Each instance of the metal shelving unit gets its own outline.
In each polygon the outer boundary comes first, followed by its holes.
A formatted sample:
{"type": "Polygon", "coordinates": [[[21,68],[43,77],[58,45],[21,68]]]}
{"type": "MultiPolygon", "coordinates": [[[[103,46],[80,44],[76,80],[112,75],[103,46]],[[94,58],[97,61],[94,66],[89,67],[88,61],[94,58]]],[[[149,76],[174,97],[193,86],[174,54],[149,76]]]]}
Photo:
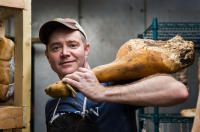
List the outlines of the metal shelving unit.
{"type": "MultiPolygon", "coordinates": [[[[193,41],[195,45],[195,52],[198,53],[199,53],[200,49],[200,23],[196,22],[158,22],[156,18],[153,21],[151,26],[146,29],[143,33],[138,35],[138,38],[150,39],[157,40],[166,40],[170,39],[178,34],[184,38],[184,40],[191,41],[193,41]]],[[[181,117],[181,115],[179,114],[159,114],[159,107],[154,107],[154,112],[153,114],[147,113],[144,112],[144,108],[141,108],[140,107],[138,116],[139,120],[139,132],[142,132],[142,128],[144,127],[144,120],[149,120],[153,122],[154,124],[154,132],[159,132],[159,123],[193,123],[193,120],[195,119],[188,117],[181,117]]]]}
{"type": "Polygon", "coordinates": [[[200,47],[200,22],[158,22],[156,18],[155,18],[152,23],[152,25],[147,28],[143,33],[138,35],[139,38],[149,39],[160,40],[167,40],[173,37],[178,34],[184,38],[184,40],[191,41],[193,41],[195,44],[195,51],[199,51],[200,47]]]}
{"type": "MultiPolygon", "coordinates": [[[[181,117],[181,115],[179,114],[159,114],[159,123],[193,123],[193,118],[191,117],[181,117]]],[[[154,114],[140,114],[140,118],[144,119],[148,119],[152,121],[154,121],[154,114]]]]}

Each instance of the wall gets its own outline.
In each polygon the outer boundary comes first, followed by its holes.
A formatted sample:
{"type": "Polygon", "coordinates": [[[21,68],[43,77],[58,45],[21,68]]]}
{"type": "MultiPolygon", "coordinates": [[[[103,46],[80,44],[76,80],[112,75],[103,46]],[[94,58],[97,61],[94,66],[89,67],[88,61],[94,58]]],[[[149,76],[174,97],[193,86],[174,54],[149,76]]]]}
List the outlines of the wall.
{"type": "MultiPolygon", "coordinates": [[[[131,38],[136,38],[138,33],[142,33],[146,27],[150,25],[154,17],[158,17],[158,21],[200,21],[199,5],[200,3],[198,0],[153,0],[149,1],[145,0],[78,0],[62,0],[56,1],[42,0],[32,0],[32,33],[33,37],[38,37],[38,32],[41,25],[46,21],[58,17],[70,17],[80,21],[88,36],[88,41],[91,45],[91,51],[88,59],[91,66],[92,67],[110,62],[114,59],[117,50],[122,44],[131,38]]],[[[44,111],[45,103],[49,97],[44,92],[44,88],[50,84],[58,80],[57,76],[51,69],[44,55],[45,46],[41,44],[34,44],[33,47],[34,52],[33,75],[33,85],[34,115],[34,132],[45,132],[46,128],[45,127],[44,111]]],[[[170,113],[179,112],[183,108],[190,107],[194,107],[197,99],[197,86],[198,88],[196,69],[197,71],[196,60],[195,63],[189,70],[188,74],[189,82],[189,90],[191,97],[183,104],[167,108],[161,108],[160,112],[172,112],[170,113]]],[[[147,127],[150,131],[153,131],[149,124],[147,127]]],[[[151,109],[147,110],[151,112],[151,109]]]]}

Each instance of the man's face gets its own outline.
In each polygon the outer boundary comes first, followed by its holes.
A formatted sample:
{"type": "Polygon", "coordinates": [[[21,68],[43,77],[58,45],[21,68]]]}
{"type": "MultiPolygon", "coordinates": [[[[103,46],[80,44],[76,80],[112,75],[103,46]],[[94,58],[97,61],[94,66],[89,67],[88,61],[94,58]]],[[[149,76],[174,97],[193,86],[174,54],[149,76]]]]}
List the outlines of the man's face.
{"type": "Polygon", "coordinates": [[[50,35],[46,51],[45,52],[45,53],[52,68],[58,75],[61,80],[65,75],[75,72],[79,67],[84,67],[86,60],[88,56],[89,50],[89,44],[84,43],[83,38],[83,37],[80,32],[75,30],[75,31],[61,29],[57,29],[59,30],[56,30],[50,35]]]}

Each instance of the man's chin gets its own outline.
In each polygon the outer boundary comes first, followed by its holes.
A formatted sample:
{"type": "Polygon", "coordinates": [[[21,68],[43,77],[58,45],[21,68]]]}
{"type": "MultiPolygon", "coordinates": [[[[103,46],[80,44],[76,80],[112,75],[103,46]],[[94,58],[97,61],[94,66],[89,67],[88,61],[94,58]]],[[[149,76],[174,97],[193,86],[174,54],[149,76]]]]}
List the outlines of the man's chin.
{"type": "Polygon", "coordinates": [[[64,75],[71,74],[77,70],[71,69],[73,70],[66,70],[62,72],[64,75]]]}

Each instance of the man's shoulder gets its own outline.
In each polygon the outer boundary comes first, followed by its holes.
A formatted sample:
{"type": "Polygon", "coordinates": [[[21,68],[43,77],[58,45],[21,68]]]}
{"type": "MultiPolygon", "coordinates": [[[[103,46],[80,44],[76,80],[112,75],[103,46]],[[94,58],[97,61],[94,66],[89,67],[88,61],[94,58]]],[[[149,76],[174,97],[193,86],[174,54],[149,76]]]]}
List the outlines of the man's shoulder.
{"type": "Polygon", "coordinates": [[[53,106],[57,103],[58,99],[56,98],[49,98],[46,103],[46,104],[45,108],[48,109],[48,108],[53,106]]]}
{"type": "Polygon", "coordinates": [[[47,103],[46,101],[46,105],[50,103],[57,102],[58,100],[58,98],[50,98],[52,97],[48,98],[47,103]]]}

